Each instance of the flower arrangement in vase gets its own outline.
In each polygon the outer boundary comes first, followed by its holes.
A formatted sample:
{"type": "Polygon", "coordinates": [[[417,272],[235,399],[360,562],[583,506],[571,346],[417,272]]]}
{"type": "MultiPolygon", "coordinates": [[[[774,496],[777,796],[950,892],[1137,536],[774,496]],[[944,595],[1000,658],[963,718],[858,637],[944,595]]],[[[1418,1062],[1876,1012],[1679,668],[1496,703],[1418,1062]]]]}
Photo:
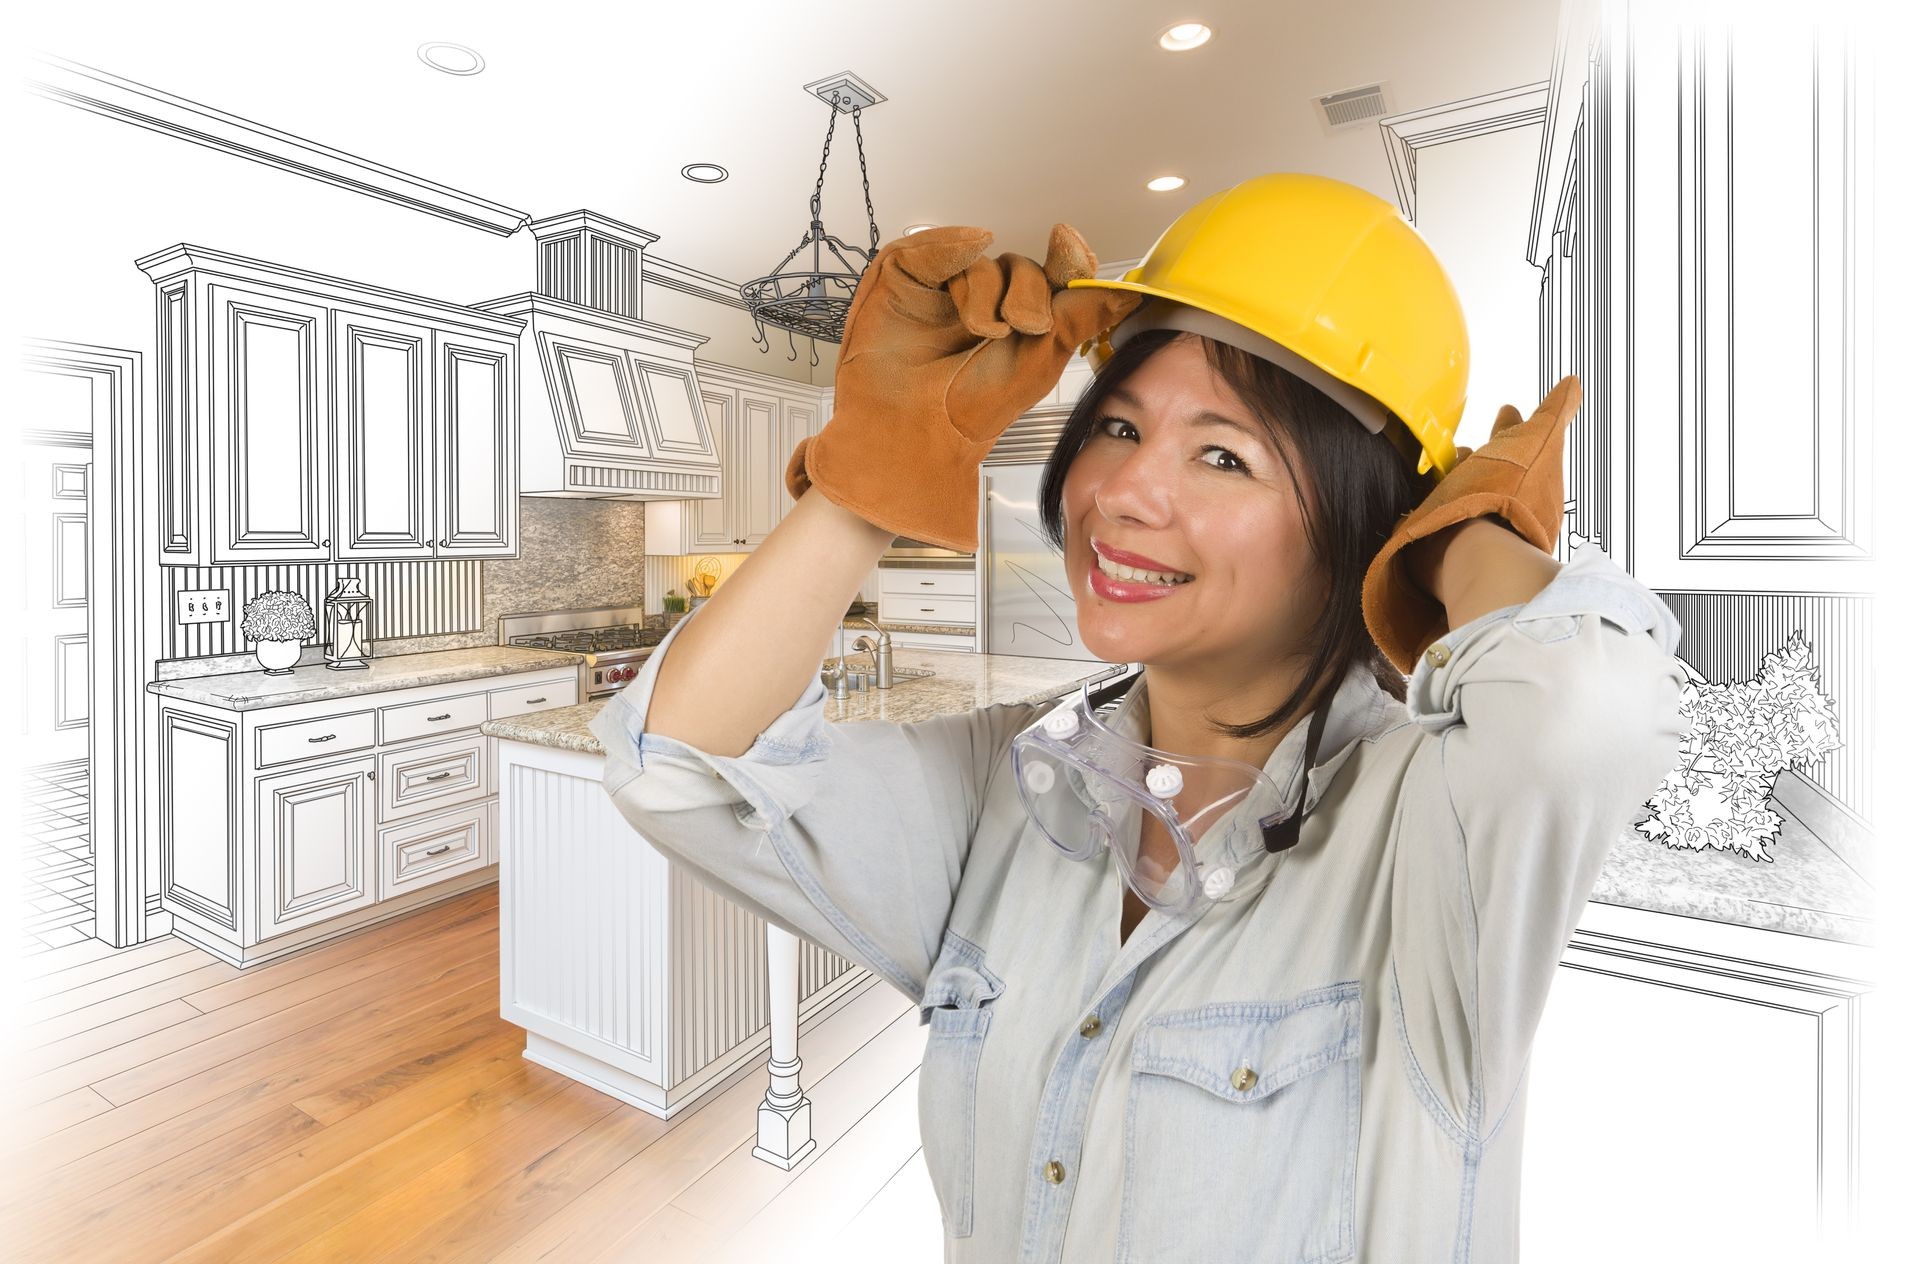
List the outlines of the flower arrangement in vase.
{"type": "Polygon", "coordinates": [[[293,665],[298,659],[302,643],[316,634],[317,626],[312,610],[298,593],[284,590],[269,590],[258,595],[245,605],[240,631],[244,638],[255,643],[255,654],[266,675],[291,674],[293,665]]]}

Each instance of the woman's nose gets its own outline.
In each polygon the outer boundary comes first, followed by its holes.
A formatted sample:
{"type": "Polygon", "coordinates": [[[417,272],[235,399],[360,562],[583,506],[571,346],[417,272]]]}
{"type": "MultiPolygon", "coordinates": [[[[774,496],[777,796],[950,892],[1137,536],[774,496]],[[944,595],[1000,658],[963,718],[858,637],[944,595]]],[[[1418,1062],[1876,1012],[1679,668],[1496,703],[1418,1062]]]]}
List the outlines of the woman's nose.
{"type": "Polygon", "coordinates": [[[1173,472],[1164,458],[1144,445],[1135,447],[1124,459],[1108,470],[1094,490],[1095,506],[1109,519],[1127,519],[1148,524],[1158,523],[1166,518],[1172,498],[1173,472]]]}

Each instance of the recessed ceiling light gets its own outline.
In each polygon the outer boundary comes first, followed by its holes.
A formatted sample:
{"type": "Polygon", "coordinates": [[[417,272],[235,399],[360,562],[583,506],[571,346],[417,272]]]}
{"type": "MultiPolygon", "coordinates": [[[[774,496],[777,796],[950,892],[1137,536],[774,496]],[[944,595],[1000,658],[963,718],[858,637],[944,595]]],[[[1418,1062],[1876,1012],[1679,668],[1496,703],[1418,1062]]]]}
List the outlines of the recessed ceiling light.
{"type": "Polygon", "coordinates": [[[729,174],[724,167],[713,163],[691,163],[682,168],[681,174],[687,179],[699,182],[715,183],[726,180],[729,174]]]}
{"type": "Polygon", "coordinates": [[[910,235],[928,229],[935,227],[935,225],[930,223],[919,223],[908,225],[903,231],[903,235],[910,235]]]}
{"type": "Polygon", "coordinates": [[[1206,43],[1212,36],[1211,28],[1200,22],[1183,22],[1167,28],[1159,37],[1159,46],[1170,51],[1187,51],[1206,43]]]}
{"type": "Polygon", "coordinates": [[[485,63],[480,54],[470,47],[454,43],[436,41],[423,43],[417,48],[417,57],[426,64],[445,73],[460,75],[474,75],[484,69],[485,63]]]}
{"type": "Polygon", "coordinates": [[[1182,177],[1168,175],[1155,178],[1149,181],[1146,187],[1151,190],[1157,192],[1174,190],[1183,186],[1186,182],[1182,177]]]}

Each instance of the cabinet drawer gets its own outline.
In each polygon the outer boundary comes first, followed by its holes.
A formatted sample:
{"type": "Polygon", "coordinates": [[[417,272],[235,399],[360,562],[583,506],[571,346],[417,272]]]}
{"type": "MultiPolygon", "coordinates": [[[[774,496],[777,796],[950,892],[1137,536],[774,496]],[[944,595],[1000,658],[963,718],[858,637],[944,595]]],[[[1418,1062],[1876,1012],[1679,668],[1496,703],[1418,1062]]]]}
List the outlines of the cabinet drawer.
{"type": "Polygon", "coordinates": [[[380,708],[380,741],[385,744],[475,727],[488,718],[486,694],[480,692],[404,705],[380,708]]]}
{"type": "Polygon", "coordinates": [[[971,597],[935,596],[912,596],[887,593],[883,591],[880,598],[880,622],[929,623],[950,623],[971,626],[975,621],[975,600],[971,597]]]}
{"type": "Polygon", "coordinates": [[[382,750],[379,755],[379,819],[384,822],[484,797],[488,793],[485,761],[486,737],[471,731],[442,741],[429,742],[399,750],[382,750]]]}
{"type": "Polygon", "coordinates": [[[256,731],[256,766],[263,767],[303,759],[334,755],[374,746],[376,734],[374,713],[369,710],[344,715],[264,726],[256,731]]]}
{"type": "Polygon", "coordinates": [[[436,883],[485,866],[488,862],[491,801],[483,801],[382,829],[379,834],[381,900],[436,883]]]}
{"type": "Polygon", "coordinates": [[[538,684],[491,690],[488,695],[488,718],[494,719],[524,714],[529,712],[576,704],[578,700],[578,679],[559,682],[549,681],[538,684]]]}
{"type": "Polygon", "coordinates": [[[974,597],[977,591],[975,574],[970,570],[941,570],[881,567],[879,589],[883,597],[887,594],[897,594],[974,597]]]}

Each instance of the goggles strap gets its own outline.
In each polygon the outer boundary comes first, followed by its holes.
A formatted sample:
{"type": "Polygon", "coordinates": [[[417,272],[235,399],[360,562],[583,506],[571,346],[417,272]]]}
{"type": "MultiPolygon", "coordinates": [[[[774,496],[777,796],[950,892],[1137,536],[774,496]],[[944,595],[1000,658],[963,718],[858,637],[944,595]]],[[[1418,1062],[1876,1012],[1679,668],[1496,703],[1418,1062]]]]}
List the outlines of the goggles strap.
{"type": "Polygon", "coordinates": [[[1282,822],[1270,817],[1261,822],[1264,846],[1269,853],[1284,851],[1297,843],[1301,826],[1305,816],[1304,801],[1307,788],[1307,776],[1314,764],[1330,704],[1325,702],[1314,712],[1308,732],[1306,749],[1301,767],[1300,784],[1293,814],[1282,822]]]}

